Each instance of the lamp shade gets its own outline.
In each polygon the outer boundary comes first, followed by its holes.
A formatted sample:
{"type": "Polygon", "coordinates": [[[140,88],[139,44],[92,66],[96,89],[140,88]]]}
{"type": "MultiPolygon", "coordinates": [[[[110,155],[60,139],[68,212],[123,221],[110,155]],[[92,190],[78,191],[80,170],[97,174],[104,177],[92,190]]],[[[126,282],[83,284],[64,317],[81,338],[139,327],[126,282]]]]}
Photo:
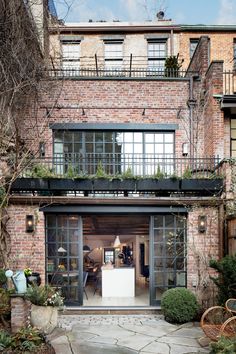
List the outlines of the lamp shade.
{"type": "Polygon", "coordinates": [[[62,246],[58,248],[58,253],[62,253],[67,252],[62,246]]]}
{"type": "Polygon", "coordinates": [[[120,241],[119,236],[116,236],[113,247],[115,248],[120,246],[121,242],[120,241]]]}
{"type": "Polygon", "coordinates": [[[89,246],[88,245],[84,245],[83,248],[83,252],[89,252],[91,250],[89,246]]]}

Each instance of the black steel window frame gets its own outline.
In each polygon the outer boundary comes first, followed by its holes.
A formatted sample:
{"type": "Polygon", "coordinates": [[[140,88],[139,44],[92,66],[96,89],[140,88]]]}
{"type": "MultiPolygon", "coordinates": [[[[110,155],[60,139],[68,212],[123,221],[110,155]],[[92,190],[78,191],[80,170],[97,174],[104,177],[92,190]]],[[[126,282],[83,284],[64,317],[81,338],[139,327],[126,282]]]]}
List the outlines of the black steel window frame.
{"type": "Polygon", "coordinates": [[[45,267],[46,283],[56,287],[60,288],[65,299],[65,303],[69,305],[82,305],[83,301],[83,272],[82,231],[82,218],[76,214],[70,214],[66,213],[61,213],[45,214],[45,267]],[[71,279],[74,279],[77,284],[73,285],[71,279]],[[74,298],[70,295],[75,292],[76,296],[74,298]],[[70,222],[70,218],[73,218],[74,223],[70,222]]]}
{"type": "Polygon", "coordinates": [[[184,214],[165,214],[153,215],[150,219],[150,279],[151,285],[150,301],[151,305],[160,305],[160,299],[156,298],[157,289],[160,289],[160,294],[169,288],[182,287],[187,287],[187,215],[183,213],[184,214]],[[173,224],[168,225],[167,221],[168,217],[173,219],[173,224]],[[184,281],[184,284],[180,285],[178,277],[181,276],[184,281]],[[158,280],[158,274],[162,280],[158,280]],[[181,221],[183,225],[181,228],[181,221]],[[170,256],[171,252],[173,256],[170,256]],[[158,268],[158,262],[160,263],[158,268]],[[171,264],[171,268],[167,268],[170,266],[171,264]]]}
{"type": "Polygon", "coordinates": [[[124,169],[131,168],[133,173],[137,175],[155,174],[152,163],[155,159],[160,158],[161,169],[173,170],[173,161],[165,161],[166,158],[174,158],[175,154],[175,131],[137,131],[133,132],[123,131],[97,131],[53,130],[53,148],[54,164],[59,166],[60,172],[66,173],[70,164],[79,166],[78,173],[83,172],[90,174],[95,174],[99,160],[108,173],[113,174],[124,172],[124,169]],[[130,137],[130,141],[128,140],[117,142],[120,133],[121,138],[130,137]],[[153,142],[145,141],[148,136],[153,135],[153,142]],[[172,141],[166,141],[167,135],[172,135],[172,141]],[[162,136],[163,141],[158,141],[158,136],[162,136]],[[122,151],[122,147],[127,148],[128,152],[122,151]],[[154,151],[148,153],[148,148],[154,151]],[[162,150],[158,154],[158,148],[162,150]],[[168,146],[171,151],[167,151],[168,146]],[[123,165],[123,171],[120,170],[123,165]],[[138,142],[138,135],[140,139],[138,142]]]}

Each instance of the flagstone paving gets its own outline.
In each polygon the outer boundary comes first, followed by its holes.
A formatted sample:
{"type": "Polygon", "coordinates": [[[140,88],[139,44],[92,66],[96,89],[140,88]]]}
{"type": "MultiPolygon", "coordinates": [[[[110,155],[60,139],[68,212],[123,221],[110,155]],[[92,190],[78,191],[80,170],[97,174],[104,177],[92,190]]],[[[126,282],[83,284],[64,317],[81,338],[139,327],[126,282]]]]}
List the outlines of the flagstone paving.
{"type": "Polygon", "coordinates": [[[60,315],[59,320],[59,326],[48,338],[50,342],[53,346],[57,354],[156,354],[178,354],[209,353],[209,347],[202,348],[197,340],[204,336],[202,331],[199,327],[199,323],[189,323],[182,325],[176,325],[170,324],[164,320],[162,315],[60,315]]]}

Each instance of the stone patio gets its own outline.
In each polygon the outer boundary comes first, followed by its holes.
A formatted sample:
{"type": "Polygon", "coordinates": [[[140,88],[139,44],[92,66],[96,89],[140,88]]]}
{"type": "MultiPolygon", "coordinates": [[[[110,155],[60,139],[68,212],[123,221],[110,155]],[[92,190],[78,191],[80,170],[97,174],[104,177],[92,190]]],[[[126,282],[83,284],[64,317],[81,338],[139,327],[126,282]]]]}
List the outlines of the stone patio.
{"type": "Polygon", "coordinates": [[[209,347],[202,348],[199,343],[199,339],[204,336],[202,331],[199,327],[199,323],[189,323],[182,325],[175,325],[167,323],[164,319],[162,315],[60,315],[59,320],[59,326],[48,338],[53,346],[57,354],[156,354],[181,354],[204,353],[209,353],[209,347]]]}

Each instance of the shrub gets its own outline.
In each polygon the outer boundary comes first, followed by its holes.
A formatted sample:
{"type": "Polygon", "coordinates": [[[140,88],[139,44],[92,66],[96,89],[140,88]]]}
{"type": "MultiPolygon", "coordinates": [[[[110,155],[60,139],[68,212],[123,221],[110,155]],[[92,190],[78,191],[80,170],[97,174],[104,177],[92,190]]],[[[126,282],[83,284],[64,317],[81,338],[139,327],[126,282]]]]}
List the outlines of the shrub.
{"type": "Polygon", "coordinates": [[[0,269],[0,286],[1,286],[7,283],[7,278],[5,274],[5,270],[4,269],[0,269]]]}
{"type": "Polygon", "coordinates": [[[210,354],[235,354],[236,352],[236,337],[230,339],[230,338],[221,337],[216,343],[211,343],[210,345],[211,349],[210,354]]]}
{"type": "Polygon", "coordinates": [[[12,339],[9,333],[3,330],[0,330],[0,351],[2,351],[7,348],[11,346],[12,344],[12,339]]]}
{"type": "Polygon", "coordinates": [[[12,342],[11,346],[15,348],[16,351],[19,350],[30,352],[31,352],[36,349],[36,347],[40,346],[43,342],[44,341],[42,336],[38,330],[29,326],[28,327],[20,329],[12,338],[12,342]]]}
{"type": "Polygon", "coordinates": [[[192,292],[185,288],[173,288],[175,289],[170,289],[165,292],[162,297],[161,302],[161,307],[166,320],[172,323],[184,323],[193,320],[196,316],[198,312],[199,308],[196,297],[192,292]]]}
{"type": "Polygon", "coordinates": [[[225,303],[228,298],[235,298],[236,296],[236,256],[226,256],[219,261],[215,260],[211,260],[210,263],[210,267],[214,269],[219,273],[218,277],[211,277],[211,278],[218,288],[218,302],[221,306],[225,303]]]}

